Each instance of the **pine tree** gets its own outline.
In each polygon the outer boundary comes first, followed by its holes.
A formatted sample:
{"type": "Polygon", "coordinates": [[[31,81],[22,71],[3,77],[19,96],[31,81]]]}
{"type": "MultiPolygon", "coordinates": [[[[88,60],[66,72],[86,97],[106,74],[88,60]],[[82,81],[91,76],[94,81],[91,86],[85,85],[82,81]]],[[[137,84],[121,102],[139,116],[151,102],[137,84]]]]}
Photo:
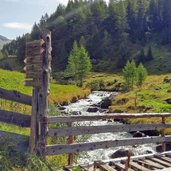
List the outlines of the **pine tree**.
{"type": "Polygon", "coordinates": [[[75,80],[77,79],[77,75],[78,61],[80,53],[79,50],[78,45],[76,41],[74,41],[73,47],[68,58],[68,62],[67,67],[65,71],[65,77],[74,79],[75,80]]]}
{"type": "Polygon", "coordinates": [[[147,76],[147,72],[146,68],[141,64],[143,63],[140,63],[137,69],[137,86],[140,86],[141,87],[145,81],[147,76]]]}
{"type": "Polygon", "coordinates": [[[77,69],[76,73],[77,71],[77,77],[79,82],[79,86],[82,86],[83,84],[83,80],[91,69],[92,69],[92,65],[90,61],[90,58],[86,50],[82,45],[81,48],[80,47],[79,52],[78,65],[76,71],[77,69]]]}
{"type": "Polygon", "coordinates": [[[137,72],[136,65],[134,60],[130,61],[132,62],[128,61],[123,70],[123,75],[125,82],[127,90],[132,90],[136,82],[137,76],[137,72]]]}
{"type": "Polygon", "coordinates": [[[66,78],[70,78],[77,82],[79,86],[82,86],[83,82],[83,80],[87,74],[92,68],[92,66],[88,53],[84,47],[83,46],[79,47],[78,46],[77,42],[75,41],[73,45],[72,51],[71,51],[68,59],[68,63],[67,67],[65,71],[65,76],[66,78]]]}

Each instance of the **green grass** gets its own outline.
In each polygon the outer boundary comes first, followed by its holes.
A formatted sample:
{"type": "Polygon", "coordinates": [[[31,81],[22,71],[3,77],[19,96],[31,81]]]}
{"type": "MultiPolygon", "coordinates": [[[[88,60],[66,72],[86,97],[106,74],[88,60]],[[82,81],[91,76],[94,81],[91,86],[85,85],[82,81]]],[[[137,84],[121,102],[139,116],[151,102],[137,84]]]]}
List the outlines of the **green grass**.
{"type": "MultiPolygon", "coordinates": [[[[65,85],[51,84],[50,87],[51,88],[50,93],[50,103],[60,104],[65,103],[69,103],[74,99],[82,98],[86,96],[90,93],[90,89],[83,89],[75,86],[69,85],[65,85]]],[[[24,82],[25,78],[24,74],[14,71],[9,71],[0,69],[0,88],[2,88],[10,90],[16,90],[21,92],[22,93],[30,95],[32,94],[32,87],[28,87],[24,86],[24,82]]],[[[24,114],[31,114],[31,107],[14,102],[13,102],[6,100],[0,99],[0,109],[6,110],[23,113],[24,114]]],[[[29,133],[29,129],[22,129],[19,127],[7,124],[1,123],[0,124],[0,129],[6,131],[28,135],[29,133]]]]}
{"type": "MultiPolygon", "coordinates": [[[[110,106],[110,112],[114,112],[119,110],[123,112],[130,113],[170,113],[171,111],[171,104],[167,104],[165,100],[169,98],[171,98],[171,91],[170,93],[171,87],[171,83],[164,83],[163,81],[165,77],[171,78],[171,74],[166,74],[164,75],[153,75],[149,76],[143,86],[139,89],[135,87],[133,91],[128,92],[119,94],[115,99],[112,106],[110,106]],[[127,103],[120,103],[123,99],[127,99],[127,103]]],[[[129,123],[154,123],[161,122],[161,119],[152,118],[154,119],[145,118],[147,119],[136,119],[128,120],[129,123]]],[[[166,122],[171,123],[171,118],[168,118],[166,122]]],[[[167,130],[167,133],[171,134],[171,130],[167,130]]]]}
{"type": "MultiPolygon", "coordinates": [[[[31,170],[36,170],[34,171],[43,170],[48,170],[48,169],[48,167],[62,165],[66,165],[67,163],[67,155],[63,155],[53,156],[48,157],[48,163],[42,161],[36,157],[34,156],[30,156],[26,157],[28,161],[22,160],[26,158],[21,154],[20,155],[18,151],[15,151],[16,156],[10,156],[11,151],[7,144],[2,145],[4,146],[1,145],[2,149],[0,149],[0,163],[0,168],[1,170],[1,166],[6,170],[21,170],[19,171],[26,170],[24,171],[31,170]]],[[[61,104],[65,103],[66,104],[76,100],[79,98],[83,98],[87,96],[90,92],[90,88],[81,88],[71,85],[63,85],[53,84],[54,83],[50,84],[50,95],[49,99],[50,103],[50,110],[49,115],[59,115],[58,111],[54,105],[55,104],[61,104]]],[[[16,90],[21,92],[22,93],[30,95],[32,94],[32,87],[27,87],[23,85],[25,78],[24,74],[14,71],[9,71],[0,69],[0,88],[2,88],[10,90],[16,90]]],[[[6,100],[0,99],[0,109],[7,110],[15,112],[19,112],[25,114],[31,114],[31,107],[14,102],[13,102],[6,100]]],[[[30,132],[30,128],[22,128],[18,126],[8,124],[4,123],[0,123],[0,130],[1,130],[13,133],[29,136],[30,132]]],[[[14,147],[15,150],[18,147],[14,147]]],[[[53,170],[54,169],[49,169],[49,170],[53,170]]],[[[12,145],[15,146],[15,144],[12,145]]],[[[11,143],[10,146],[11,148],[11,143]]]]}
{"type": "MultiPolygon", "coordinates": [[[[171,55],[171,51],[170,46],[160,46],[153,44],[152,47],[153,54],[154,58],[153,60],[146,63],[145,62],[145,67],[146,67],[150,74],[166,74],[170,73],[171,69],[171,61],[170,59],[171,55]]],[[[148,46],[146,46],[145,49],[147,51],[148,46]]]]}

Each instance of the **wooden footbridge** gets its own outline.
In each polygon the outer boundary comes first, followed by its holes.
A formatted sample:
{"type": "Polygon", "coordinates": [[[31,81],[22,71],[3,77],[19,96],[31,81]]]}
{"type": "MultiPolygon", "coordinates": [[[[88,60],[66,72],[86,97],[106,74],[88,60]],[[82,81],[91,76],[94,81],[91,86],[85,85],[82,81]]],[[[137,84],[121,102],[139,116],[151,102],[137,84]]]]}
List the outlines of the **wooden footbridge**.
{"type": "Polygon", "coordinates": [[[122,170],[129,171],[127,170],[146,171],[167,168],[171,167],[171,152],[166,152],[166,143],[171,142],[171,136],[165,136],[165,129],[171,128],[171,124],[166,122],[168,117],[171,117],[171,113],[152,113],[134,114],[120,113],[83,116],[48,116],[48,101],[49,89],[51,54],[51,37],[49,32],[43,39],[27,43],[26,59],[25,61],[26,65],[25,70],[27,79],[25,85],[33,87],[33,91],[32,96],[25,95],[19,92],[0,89],[0,98],[17,102],[32,106],[32,111],[31,115],[26,115],[10,111],[0,110],[0,122],[18,125],[24,127],[30,127],[29,148],[28,147],[30,153],[35,153],[44,158],[49,155],[68,154],[68,163],[69,167],[63,167],[67,170],[70,170],[74,164],[74,156],[76,156],[83,151],[89,151],[99,149],[107,149],[113,147],[133,146],[143,144],[148,144],[152,143],[157,144],[161,144],[163,153],[149,154],[137,157],[130,155],[129,150],[127,157],[119,159],[115,159],[108,161],[91,161],[94,162],[80,167],[84,170],[98,170],[109,171],[122,170]],[[86,142],[76,143],[75,140],[76,136],[81,135],[85,135],[105,133],[123,132],[146,131],[148,130],[156,130],[160,132],[159,136],[120,139],[108,140],[110,141],[86,142]],[[126,124],[120,125],[113,125],[83,126],[79,123],[85,122],[98,121],[112,119],[130,119],[133,118],[157,118],[161,122],[150,124],[134,124],[130,125],[126,124]],[[60,144],[48,144],[48,138],[56,139],[60,137],[65,137],[66,141],[60,144]]]}

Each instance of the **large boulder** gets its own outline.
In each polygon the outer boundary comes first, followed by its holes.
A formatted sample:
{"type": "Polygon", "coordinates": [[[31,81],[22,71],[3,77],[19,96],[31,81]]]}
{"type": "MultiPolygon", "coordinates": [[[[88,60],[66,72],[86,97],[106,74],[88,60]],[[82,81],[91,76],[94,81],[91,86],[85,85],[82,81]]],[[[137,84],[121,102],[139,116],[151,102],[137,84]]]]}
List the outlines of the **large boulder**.
{"type": "Polygon", "coordinates": [[[171,104],[171,98],[169,98],[164,101],[167,102],[169,104],[171,104]]]}
{"type": "Polygon", "coordinates": [[[164,83],[171,83],[171,77],[170,79],[167,75],[163,80],[164,83]]]}
{"type": "Polygon", "coordinates": [[[79,111],[72,111],[71,114],[74,115],[81,115],[81,112],[79,111]]]}
{"type": "Polygon", "coordinates": [[[118,150],[111,155],[110,158],[115,159],[115,158],[119,158],[128,156],[128,152],[130,152],[131,156],[134,156],[133,152],[129,150],[121,149],[118,150]]]}
{"type": "Polygon", "coordinates": [[[108,109],[109,106],[111,106],[114,99],[115,95],[111,95],[108,97],[103,99],[101,103],[101,108],[104,109],[108,109]]]}
{"type": "Polygon", "coordinates": [[[67,108],[63,106],[61,106],[57,108],[60,110],[65,110],[67,108]]]}
{"type": "Polygon", "coordinates": [[[145,134],[141,132],[138,131],[134,133],[133,136],[134,137],[145,137],[145,134]]]}
{"type": "Polygon", "coordinates": [[[96,107],[92,108],[94,107],[91,107],[87,109],[87,112],[93,113],[91,112],[97,112],[98,110],[98,108],[96,107]]]}

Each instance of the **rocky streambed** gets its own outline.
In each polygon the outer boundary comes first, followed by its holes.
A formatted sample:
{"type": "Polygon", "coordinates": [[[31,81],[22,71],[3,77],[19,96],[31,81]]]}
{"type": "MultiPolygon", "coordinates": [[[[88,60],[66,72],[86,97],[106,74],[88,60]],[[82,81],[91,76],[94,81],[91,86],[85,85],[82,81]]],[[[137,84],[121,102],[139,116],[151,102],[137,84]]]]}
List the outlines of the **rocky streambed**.
{"type": "MultiPolygon", "coordinates": [[[[108,106],[111,105],[112,99],[119,93],[115,92],[95,91],[94,90],[86,99],[82,99],[78,101],[67,106],[64,106],[60,108],[62,113],[65,115],[68,113],[70,113],[74,115],[102,115],[107,112],[108,112],[108,106]]],[[[124,153],[125,155],[127,149],[131,150],[134,155],[139,155],[147,153],[151,153],[155,152],[155,146],[157,145],[152,144],[149,144],[145,145],[131,146],[125,147],[121,147],[105,149],[100,149],[81,153],[78,159],[78,163],[80,164],[84,164],[96,160],[107,160],[111,158],[119,157],[124,156],[124,153]]],[[[108,133],[94,134],[86,137],[86,142],[91,142],[102,141],[120,139],[133,137],[132,133],[124,132],[119,132],[117,133],[108,133]]],[[[112,120],[100,120],[102,121],[81,122],[80,125],[88,126],[109,125],[114,125],[123,124],[123,123],[112,120]]],[[[137,135],[133,135],[136,136],[144,136],[144,134],[142,133],[137,133],[137,135]]],[[[77,137],[80,141],[83,137],[77,137]]]]}

